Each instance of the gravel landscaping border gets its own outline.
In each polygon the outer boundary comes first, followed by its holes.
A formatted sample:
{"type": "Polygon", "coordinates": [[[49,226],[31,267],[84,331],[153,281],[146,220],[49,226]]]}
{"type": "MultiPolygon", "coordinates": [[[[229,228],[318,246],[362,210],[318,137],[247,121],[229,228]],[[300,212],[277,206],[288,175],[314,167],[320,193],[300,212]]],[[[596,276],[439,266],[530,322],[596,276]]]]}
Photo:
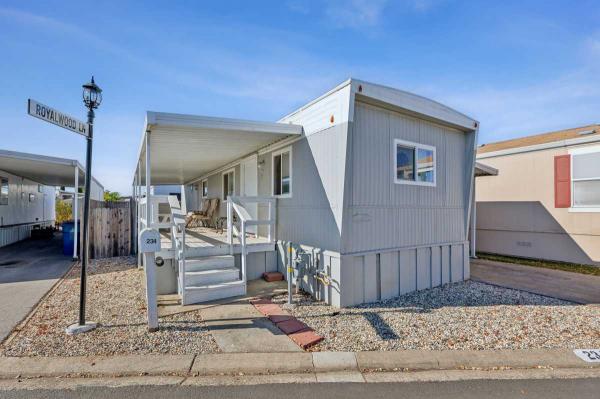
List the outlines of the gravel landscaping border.
{"type": "Polygon", "coordinates": [[[80,266],[76,265],[55,288],[39,304],[19,330],[0,346],[0,354],[7,356],[77,356],[131,354],[191,354],[219,352],[219,348],[204,323],[198,310],[160,318],[160,331],[148,334],[146,320],[145,291],[143,281],[143,271],[137,268],[135,257],[120,257],[91,261],[88,268],[87,293],[87,319],[99,323],[99,328],[90,332],[70,337],[64,332],[67,326],[77,321],[79,302],[79,284],[80,266]]]}
{"type": "MultiPolygon", "coordinates": [[[[516,290],[470,281],[466,281],[412,293],[388,300],[347,308],[337,309],[313,300],[307,295],[295,295],[296,306],[283,305],[295,316],[326,338],[323,342],[315,346],[312,350],[325,351],[360,351],[416,349],[427,350],[538,349],[600,347],[600,307],[582,305],[516,290]]],[[[281,295],[273,298],[273,302],[285,303],[288,297],[281,295]]]]}

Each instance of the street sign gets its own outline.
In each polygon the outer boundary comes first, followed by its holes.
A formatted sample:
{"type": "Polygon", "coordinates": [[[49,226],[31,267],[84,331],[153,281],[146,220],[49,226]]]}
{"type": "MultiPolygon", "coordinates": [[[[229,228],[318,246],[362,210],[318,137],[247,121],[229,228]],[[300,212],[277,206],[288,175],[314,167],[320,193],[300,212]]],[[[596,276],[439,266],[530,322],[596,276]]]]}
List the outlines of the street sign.
{"type": "Polygon", "coordinates": [[[89,125],[72,117],[52,108],[31,99],[28,99],[28,114],[71,131],[87,137],[89,136],[89,125]]]}

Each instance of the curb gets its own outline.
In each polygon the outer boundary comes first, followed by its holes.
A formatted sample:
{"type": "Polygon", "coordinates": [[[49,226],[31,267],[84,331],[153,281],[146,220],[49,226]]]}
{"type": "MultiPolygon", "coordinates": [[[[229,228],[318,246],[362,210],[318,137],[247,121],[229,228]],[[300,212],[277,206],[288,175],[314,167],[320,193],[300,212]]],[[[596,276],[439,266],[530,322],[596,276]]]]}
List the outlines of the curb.
{"type": "Polygon", "coordinates": [[[600,374],[600,363],[586,363],[569,350],[432,351],[410,350],[393,352],[312,352],[252,353],[230,353],[190,355],[139,355],[71,357],[0,357],[0,379],[50,377],[115,377],[138,376],[170,376],[193,377],[203,376],[296,374],[311,373],[360,373],[398,371],[490,370],[525,369],[594,369],[600,374]]]}

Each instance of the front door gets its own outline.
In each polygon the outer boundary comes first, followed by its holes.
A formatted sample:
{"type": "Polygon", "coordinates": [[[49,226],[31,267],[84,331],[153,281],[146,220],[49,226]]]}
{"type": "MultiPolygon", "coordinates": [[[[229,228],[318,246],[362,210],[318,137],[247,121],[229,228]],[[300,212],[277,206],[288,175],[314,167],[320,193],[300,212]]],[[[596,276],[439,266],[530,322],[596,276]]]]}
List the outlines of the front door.
{"type": "MultiPolygon", "coordinates": [[[[247,196],[257,196],[258,192],[258,171],[257,156],[255,155],[243,160],[241,164],[241,181],[240,188],[242,197],[247,196]]],[[[246,209],[253,219],[258,219],[258,205],[255,203],[244,204],[246,209]]],[[[249,226],[247,229],[249,233],[257,234],[257,226],[249,226]]]]}

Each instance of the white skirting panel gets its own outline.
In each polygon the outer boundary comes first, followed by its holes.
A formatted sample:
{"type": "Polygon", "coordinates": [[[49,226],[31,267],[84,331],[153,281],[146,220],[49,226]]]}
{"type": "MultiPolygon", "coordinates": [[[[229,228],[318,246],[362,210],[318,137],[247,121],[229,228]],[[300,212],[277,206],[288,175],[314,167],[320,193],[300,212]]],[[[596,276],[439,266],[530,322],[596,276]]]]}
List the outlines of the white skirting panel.
{"type": "Polygon", "coordinates": [[[452,282],[462,281],[470,278],[470,271],[468,251],[468,242],[461,243],[402,249],[362,255],[345,255],[341,257],[341,289],[339,306],[348,306],[388,299],[419,290],[428,289],[452,282]]]}
{"type": "MultiPolygon", "coordinates": [[[[25,224],[23,225],[12,226],[4,227],[0,227],[0,247],[6,246],[14,243],[31,237],[31,231],[34,225],[34,224],[25,224]]],[[[51,222],[45,222],[43,223],[36,223],[35,225],[42,225],[42,227],[51,224],[51,222]]]]}

